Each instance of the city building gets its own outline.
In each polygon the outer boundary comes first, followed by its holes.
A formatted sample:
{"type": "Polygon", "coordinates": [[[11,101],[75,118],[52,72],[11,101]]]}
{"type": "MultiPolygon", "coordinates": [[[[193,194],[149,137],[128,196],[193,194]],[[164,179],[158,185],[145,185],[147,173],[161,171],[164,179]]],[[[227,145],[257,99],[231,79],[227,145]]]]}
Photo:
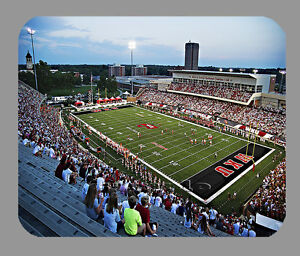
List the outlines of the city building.
{"type": "Polygon", "coordinates": [[[199,49],[199,45],[198,43],[194,43],[190,41],[189,42],[185,44],[185,70],[198,70],[198,65],[199,49]]]}
{"type": "Polygon", "coordinates": [[[145,67],[142,65],[135,65],[137,66],[133,67],[133,76],[143,76],[147,75],[147,67],[145,67]]]}
{"type": "Polygon", "coordinates": [[[107,67],[109,68],[108,72],[109,76],[113,77],[112,76],[118,77],[116,76],[125,76],[125,66],[121,66],[120,64],[114,64],[114,65],[107,67]]]}

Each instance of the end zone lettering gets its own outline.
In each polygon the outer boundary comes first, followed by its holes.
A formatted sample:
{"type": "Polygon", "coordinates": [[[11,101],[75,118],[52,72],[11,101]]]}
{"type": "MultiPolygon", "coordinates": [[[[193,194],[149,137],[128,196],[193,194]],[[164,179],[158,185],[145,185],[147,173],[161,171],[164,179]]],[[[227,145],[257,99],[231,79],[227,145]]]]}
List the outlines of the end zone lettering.
{"type": "MultiPolygon", "coordinates": [[[[247,156],[241,153],[238,154],[233,157],[244,163],[238,163],[230,159],[223,163],[225,165],[231,166],[236,170],[238,170],[251,160],[254,158],[251,156],[247,156]]],[[[217,166],[214,170],[220,173],[225,177],[227,177],[231,175],[235,171],[230,170],[225,167],[221,166],[217,166]]]]}

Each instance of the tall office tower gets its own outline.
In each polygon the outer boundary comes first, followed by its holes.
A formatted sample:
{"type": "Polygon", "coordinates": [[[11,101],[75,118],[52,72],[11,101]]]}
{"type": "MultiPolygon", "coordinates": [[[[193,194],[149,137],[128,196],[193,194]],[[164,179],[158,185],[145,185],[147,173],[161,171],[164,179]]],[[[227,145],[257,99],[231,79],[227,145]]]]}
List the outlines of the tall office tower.
{"type": "Polygon", "coordinates": [[[199,44],[197,43],[192,43],[190,40],[189,42],[185,44],[185,70],[198,70],[198,64],[199,48],[199,44]]]}

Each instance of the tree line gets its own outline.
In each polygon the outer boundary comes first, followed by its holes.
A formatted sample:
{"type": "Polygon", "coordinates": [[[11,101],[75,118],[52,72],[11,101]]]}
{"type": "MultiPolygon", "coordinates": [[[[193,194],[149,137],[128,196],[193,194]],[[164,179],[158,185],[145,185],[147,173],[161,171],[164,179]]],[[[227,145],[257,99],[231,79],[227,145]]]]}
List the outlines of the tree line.
{"type": "MultiPolygon", "coordinates": [[[[53,72],[49,71],[56,68],[52,66],[47,64],[48,63],[41,60],[36,65],[37,80],[38,84],[38,89],[41,93],[45,94],[45,93],[49,94],[53,89],[71,89],[77,86],[86,85],[90,85],[91,81],[91,74],[90,70],[86,70],[87,74],[83,74],[83,81],[81,81],[81,78],[75,76],[75,72],[79,72],[75,67],[69,69],[71,70],[63,69],[53,72]]],[[[102,92],[104,92],[106,87],[108,94],[117,92],[117,83],[114,77],[108,77],[108,71],[103,68],[99,70],[102,72],[97,71],[100,76],[100,81],[97,82],[97,88],[102,92]]],[[[33,72],[22,72],[24,71],[18,73],[18,78],[22,81],[29,85],[33,88],[36,88],[34,74],[33,72]]],[[[72,67],[72,65],[63,65],[65,66],[72,67]]]]}

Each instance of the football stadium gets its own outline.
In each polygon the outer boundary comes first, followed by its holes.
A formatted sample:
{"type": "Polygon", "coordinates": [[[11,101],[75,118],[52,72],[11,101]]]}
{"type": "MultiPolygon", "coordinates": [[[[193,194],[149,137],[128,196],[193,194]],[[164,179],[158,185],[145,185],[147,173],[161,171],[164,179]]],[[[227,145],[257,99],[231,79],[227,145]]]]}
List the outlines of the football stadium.
{"type": "MultiPolygon", "coordinates": [[[[196,68],[170,69],[171,77],[167,82],[158,80],[148,86],[129,85],[131,93],[119,85],[120,95],[116,97],[95,98],[90,90],[86,100],[77,99],[68,104],[49,104],[46,93],[41,93],[36,87],[19,80],[18,88],[18,215],[21,224],[30,234],[41,237],[195,237],[241,237],[270,236],[278,231],[286,217],[286,95],[275,93],[276,74],[200,70],[196,68]]],[[[186,64],[196,56],[188,54],[189,49],[186,45],[186,64]]],[[[30,53],[26,58],[31,61],[30,53]]],[[[33,67],[29,65],[28,69],[32,71],[33,67]]],[[[31,72],[32,76],[36,77],[36,73],[31,72]]]]}

